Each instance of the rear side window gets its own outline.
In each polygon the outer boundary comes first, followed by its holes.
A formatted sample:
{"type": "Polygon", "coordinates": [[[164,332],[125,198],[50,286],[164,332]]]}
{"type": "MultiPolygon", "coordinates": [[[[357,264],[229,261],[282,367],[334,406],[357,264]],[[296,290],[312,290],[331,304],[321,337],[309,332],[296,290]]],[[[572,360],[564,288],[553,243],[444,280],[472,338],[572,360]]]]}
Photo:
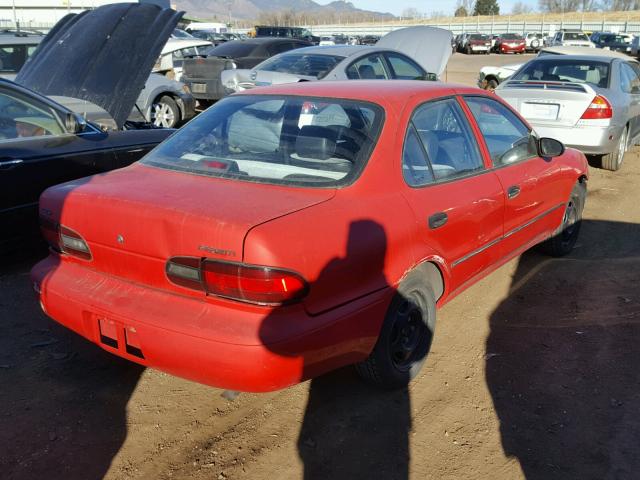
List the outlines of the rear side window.
{"type": "Polygon", "coordinates": [[[466,117],[457,101],[452,98],[427,103],[419,107],[413,114],[405,141],[403,156],[403,175],[408,184],[412,186],[424,185],[433,181],[447,180],[471,174],[484,168],[481,156],[475,138],[472,133],[466,117]],[[426,164],[429,168],[422,167],[423,157],[426,157],[426,164]]]}
{"type": "Polygon", "coordinates": [[[30,54],[35,50],[35,47],[31,50],[29,46],[25,45],[4,45],[0,47],[0,72],[9,73],[17,73],[21,68],[30,54]]]}
{"type": "Polygon", "coordinates": [[[324,187],[346,185],[355,180],[364,167],[373,148],[382,125],[384,116],[382,108],[373,104],[348,100],[271,96],[241,95],[226,98],[199,116],[148,155],[142,162],[150,165],[197,174],[266,183],[288,184],[324,187]]]}
{"type": "Polygon", "coordinates": [[[640,93],[640,78],[638,74],[630,64],[626,63],[621,63],[620,71],[621,79],[621,90],[626,93],[636,94],[640,93]]]}

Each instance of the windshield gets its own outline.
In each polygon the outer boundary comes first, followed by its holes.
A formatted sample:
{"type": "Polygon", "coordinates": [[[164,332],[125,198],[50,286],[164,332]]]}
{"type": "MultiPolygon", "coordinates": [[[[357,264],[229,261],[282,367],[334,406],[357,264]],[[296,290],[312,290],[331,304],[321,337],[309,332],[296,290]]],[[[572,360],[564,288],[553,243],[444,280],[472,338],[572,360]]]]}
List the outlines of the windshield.
{"type": "Polygon", "coordinates": [[[194,36],[180,29],[174,29],[173,34],[172,33],[173,38],[184,39],[191,39],[195,38],[194,36]]]}
{"type": "Polygon", "coordinates": [[[589,39],[586,34],[582,33],[574,32],[565,32],[564,36],[564,40],[577,41],[589,41],[589,39]]]}
{"type": "Polygon", "coordinates": [[[562,81],[576,83],[587,83],[606,88],[609,82],[609,64],[602,62],[587,60],[580,60],[546,57],[546,60],[532,61],[527,64],[518,72],[513,76],[513,80],[530,80],[553,81],[562,81]]]}
{"type": "Polygon", "coordinates": [[[225,98],[201,114],[146,156],[142,162],[148,165],[195,174],[266,183],[324,187],[342,186],[353,182],[363,169],[372,151],[383,122],[383,110],[379,106],[364,102],[326,98],[246,95],[225,98]]]}
{"type": "Polygon", "coordinates": [[[285,73],[304,76],[312,76],[318,79],[324,78],[344,57],[340,56],[312,54],[288,53],[273,57],[265,61],[256,67],[256,70],[261,70],[285,73]]]}

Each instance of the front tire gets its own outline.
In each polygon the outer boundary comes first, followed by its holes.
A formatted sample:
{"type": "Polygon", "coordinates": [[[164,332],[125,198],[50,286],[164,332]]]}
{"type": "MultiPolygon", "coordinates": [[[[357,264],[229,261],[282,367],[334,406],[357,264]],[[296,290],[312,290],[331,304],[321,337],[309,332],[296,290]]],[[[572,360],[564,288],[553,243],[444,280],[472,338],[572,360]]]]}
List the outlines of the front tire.
{"type": "Polygon", "coordinates": [[[623,163],[625,153],[628,147],[628,129],[629,128],[625,127],[621,135],[614,151],[601,157],[601,162],[602,168],[607,169],[605,170],[615,171],[619,170],[623,163]]]}
{"type": "Polygon", "coordinates": [[[180,120],[180,111],[174,99],[168,95],[164,95],[153,103],[151,113],[151,121],[155,126],[165,128],[172,128],[176,127],[180,120]]]}
{"type": "Polygon", "coordinates": [[[564,256],[570,253],[575,245],[579,234],[586,197],[586,184],[583,182],[577,182],[573,188],[566,204],[562,223],[560,227],[553,237],[543,243],[542,248],[548,255],[556,257],[564,256]]]}
{"type": "Polygon", "coordinates": [[[436,301],[432,288],[418,271],[409,274],[401,283],[388,308],[376,345],[367,359],[356,365],[357,372],[367,382],[384,389],[398,389],[406,387],[411,380],[417,376],[425,361],[430,348],[434,333],[436,314],[436,301]]]}

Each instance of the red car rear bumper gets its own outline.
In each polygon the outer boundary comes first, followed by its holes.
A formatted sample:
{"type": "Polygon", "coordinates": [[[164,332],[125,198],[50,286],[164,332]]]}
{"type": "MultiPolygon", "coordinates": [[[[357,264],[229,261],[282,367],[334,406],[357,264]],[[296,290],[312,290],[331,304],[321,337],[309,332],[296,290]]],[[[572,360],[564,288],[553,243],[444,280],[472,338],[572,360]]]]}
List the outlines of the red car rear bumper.
{"type": "Polygon", "coordinates": [[[500,49],[501,53],[521,53],[525,51],[525,44],[513,47],[505,44],[500,44],[500,49]]]}
{"type": "Polygon", "coordinates": [[[201,299],[186,297],[150,288],[99,273],[77,264],[61,261],[53,255],[34,266],[31,274],[34,288],[38,291],[43,310],[53,319],[110,352],[135,362],[202,383],[226,389],[257,392],[278,390],[339,367],[363,360],[374,346],[392,291],[388,289],[317,316],[308,317],[301,305],[276,310],[233,304],[224,306],[201,299]],[[277,330],[281,339],[272,344],[260,342],[260,337],[267,337],[277,330]],[[280,333],[296,322],[293,336],[286,338],[280,333]]]}

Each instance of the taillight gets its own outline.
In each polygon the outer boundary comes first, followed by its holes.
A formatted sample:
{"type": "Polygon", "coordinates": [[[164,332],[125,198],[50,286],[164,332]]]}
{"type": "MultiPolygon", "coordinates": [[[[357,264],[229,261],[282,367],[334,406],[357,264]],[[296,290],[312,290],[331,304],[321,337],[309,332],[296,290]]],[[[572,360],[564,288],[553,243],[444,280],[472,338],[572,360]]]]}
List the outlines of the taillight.
{"type": "Polygon", "coordinates": [[[604,96],[597,95],[592,101],[581,117],[581,119],[608,119],[613,117],[613,113],[612,106],[604,96]]]}
{"type": "Polygon", "coordinates": [[[71,229],[44,217],[40,217],[40,223],[42,234],[52,249],[60,253],[64,253],[87,260],[92,258],[91,252],[88,245],[81,235],[71,229]]]}
{"type": "Polygon", "coordinates": [[[189,257],[173,257],[166,263],[166,272],[170,281],[181,286],[202,291],[208,294],[244,302],[265,305],[280,305],[294,302],[303,298],[308,293],[308,284],[299,274],[290,271],[264,266],[227,262],[189,257]]]}

